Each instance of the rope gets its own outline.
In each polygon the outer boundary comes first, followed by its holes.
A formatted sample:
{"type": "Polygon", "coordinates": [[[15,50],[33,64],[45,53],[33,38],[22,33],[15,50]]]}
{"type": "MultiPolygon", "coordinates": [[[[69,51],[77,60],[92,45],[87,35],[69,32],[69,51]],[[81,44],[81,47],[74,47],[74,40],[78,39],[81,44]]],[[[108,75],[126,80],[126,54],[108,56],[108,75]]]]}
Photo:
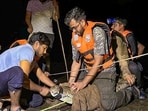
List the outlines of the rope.
{"type": "Polygon", "coordinates": [[[56,17],[57,20],[56,21],[57,25],[60,38],[62,49],[64,60],[66,70],[67,76],[67,82],[69,78],[67,64],[65,55],[64,51],[65,52],[64,50],[62,38],[60,29],[59,22],[57,16],[56,17]]]}
{"type": "MultiPolygon", "coordinates": [[[[124,61],[133,59],[141,57],[148,55],[148,53],[144,53],[146,54],[143,54],[136,56],[125,59],[120,60],[112,62],[114,63],[112,64],[114,64],[124,61]]],[[[54,108],[61,105],[65,103],[64,101],[62,102],[61,102],[50,107],[48,107],[44,109],[40,110],[41,111],[46,111],[50,109],[54,108]]],[[[72,72],[70,71],[66,72],[65,72],[50,74],[53,75],[58,75],[72,72]]],[[[104,66],[102,65],[104,64],[97,66],[98,67],[104,66]]],[[[82,70],[87,70],[85,69],[79,69],[82,70]]]]}
{"type": "MultiPolygon", "coordinates": [[[[144,53],[146,54],[143,54],[136,56],[124,59],[112,62],[114,63],[112,64],[115,64],[123,61],[130,60],[141,57],[148,55],[148,53],[144,53]]],[[[67,72],[63,72],[50,74],[53,75],[61,75],[67,73],[74,72],[76,71],[69,71],[67,72]]],[[[88,70],[85,68],[83,69],[78,70],[80,71],[88,70]]],[[[103,65],[99,65],[96,67],[100,67],[104,65],[102,64],[103,65]]]]}
{"type": "Polygon", "coordinates": [[[39,111],[46,111],[50,109],[54,108],[61,105],[65,103],[66,102],[61,102],[59,103],[54,105],[43,109],[39,111]]]}

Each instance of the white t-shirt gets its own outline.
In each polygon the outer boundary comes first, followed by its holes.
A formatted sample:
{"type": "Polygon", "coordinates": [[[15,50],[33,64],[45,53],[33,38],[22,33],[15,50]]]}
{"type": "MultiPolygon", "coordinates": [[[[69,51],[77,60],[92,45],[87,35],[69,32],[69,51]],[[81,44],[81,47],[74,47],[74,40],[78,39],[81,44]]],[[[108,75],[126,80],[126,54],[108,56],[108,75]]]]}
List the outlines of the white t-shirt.
{"type": "Polygon", "coordinates": [[[52,16],[54,8],[52,1],[48,0],[44,3],[42,3],[38,0],[30,0],[28,3],[27,8],[26,10],[31,12],[32,14],[31,21],[33,28],[33,32],[39,32],[39,31],[41,32],[53,34],[52,18],[52,16]]]}

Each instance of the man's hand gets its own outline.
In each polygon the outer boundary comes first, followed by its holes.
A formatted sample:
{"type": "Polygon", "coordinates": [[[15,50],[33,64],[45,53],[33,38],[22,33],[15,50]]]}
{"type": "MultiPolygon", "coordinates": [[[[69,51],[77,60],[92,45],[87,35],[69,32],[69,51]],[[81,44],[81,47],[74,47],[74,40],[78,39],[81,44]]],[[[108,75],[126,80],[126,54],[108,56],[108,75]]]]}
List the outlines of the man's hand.
{"type": "Polygon", "coordinates": [[[70,87],[74,84],[75,80],[76,77],[72,76],[70,76],[70,78],[68,82],[70,86],[70,87]]]}
{"type": "Polygon", "coordinates": [[[72,84],[71,89],[73,92],[75,90],[77,92],[82,89],[86,87],[86,83],[85,85],[82,81],[80,82],[76,82],[72,84]]]}
{"type": "Polygon", "coordinates": [[[128,85],[133,85],[134,84],[136,79],[135,75],[131,74],[127,74],[123,76],[123,79],[125,80],[130,84],[128,85]]]}
{"type": "Polygon", "coordinates": [[[27,28],[28,33],[32,33],[33,31],[33,30],[32,26],[31,26],[27,28]]]}
{"type": "Polygon", "coordinates": [[[46,71],[44,73],[47,77],[50,76],[50,73],[46,71]]]}
{"type": "Polygon", "coordinates": [[[44,86],[45,87],[42,87],[39,93],[43,96],[47,96],[50,92],[50,89],[44,86]]]}

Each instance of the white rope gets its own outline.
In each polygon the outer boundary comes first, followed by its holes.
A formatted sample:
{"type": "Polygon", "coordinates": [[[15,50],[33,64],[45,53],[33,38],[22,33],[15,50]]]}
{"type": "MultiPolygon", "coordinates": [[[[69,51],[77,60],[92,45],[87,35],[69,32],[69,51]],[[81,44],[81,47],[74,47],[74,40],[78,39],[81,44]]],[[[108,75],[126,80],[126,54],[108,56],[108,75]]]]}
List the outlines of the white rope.
{"type": "MultiPolygon", "coordinates": [[[[116,61],[113,62],[113,64],[114,64],[124,61],[133,59],[141,57],[148,55],[148,53],[144,53],[146,54],[143,54],[129,58],[116,61]]],[[[39,111],[46,111],[53,108],[57,107],[65,103],[64,101],[62,102],[61,102],[52,106],[45,108],[39,111]]],[[[72,71],[67,71],[69,72],[65,72],[50,74],[53,75],[60,75],[61,74],[70,73],[72,71]]],[[[102,65],[104,64],[97,66],[99,67],[104,66],[102,65]]],[[[82,70],[87,70],[85,69],[79,69],[82,70]]]]}
{"type": "Polygon", "coordinates": [[[148,55],[148,53],[144,53],[146,54],[143,54],[136,56],[125,59],[119,60],[120,61],[116,61],[113,63],[118,63],[122,61],[129,60],[142,57],[148,55]]]}
{"type": "MultiPolygon", "coordinates": [[[[144,53],[146,54],[143,54],[136,56],[125,59],[120,60],[112,62],[114,63],[112,64],[114,64],[124,61],[133,59],[141,57],[148,55],[148,53],[144,53]]],[[[62,72],[50,74],[51,75],[61,75],[67,73],[74,72],[76,71],[70,71],[66,72],[62,72]]],[[[88,70],[86,69],[80,69],[79,71],[88,70]]],[[[100,65],[96,66],[99,67],[100,67],[104,65],[102,64],[100,65]]]]}

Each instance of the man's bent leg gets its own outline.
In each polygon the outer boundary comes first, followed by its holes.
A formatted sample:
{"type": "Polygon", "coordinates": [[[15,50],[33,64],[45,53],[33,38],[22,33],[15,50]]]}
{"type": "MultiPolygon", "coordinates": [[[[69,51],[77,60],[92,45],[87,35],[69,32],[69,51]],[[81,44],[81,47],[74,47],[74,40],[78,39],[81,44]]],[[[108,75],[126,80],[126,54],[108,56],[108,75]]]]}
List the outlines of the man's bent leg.
{"type": "Polygon", "coordinates": [[[13,67],[1,73],[2,75],[6,75],[3,77],[5,77],[2,81],[4,82],[1,84],[5,86],[2,86],[1,90],[3,90],[2,95],[6,95],[4,93],[6,92],[7,95],[8,90],[9,91],[11,102],[11,111],[15,111],[20,107],[19,102],[21,91],[21,90],[23,83],[23,72],[21,68],[17,66],[13,67]]]}
{"type": "Polygon", "coordinates": [[[19,89],[15,91],[10,91],[11,105],[11,111],[18,111],[16,110],[20,108],[19,100],[20,102],[21,89],[19,89]]]}
{"type": "Polygon", "coordinates": [[[21,68],[17,66],[16,66],[14,67],[13,67],[3,72],[0,72],[0,98],[1,96],[5,96],[9,95],[9,92],[7,91],[15,91],[17,89],[22,87],[23,81],[23,72],[21,68]]]}
{"type": "Polygon", "coordinates": [[[105,110],[109,111],[113,111],[118,108],[122,106],[126,105],[131,101],[132,93],[131,91],[127,89],[118,91],[119,92],[115,92],[116,77],[116,73],[114,72],[102,72],[101,74],[100,72],[97,78],[94,82],[95,86],[96,84],[99,89],[101,95],[101,99],[102,105],[103,106],[105,110]]]}

